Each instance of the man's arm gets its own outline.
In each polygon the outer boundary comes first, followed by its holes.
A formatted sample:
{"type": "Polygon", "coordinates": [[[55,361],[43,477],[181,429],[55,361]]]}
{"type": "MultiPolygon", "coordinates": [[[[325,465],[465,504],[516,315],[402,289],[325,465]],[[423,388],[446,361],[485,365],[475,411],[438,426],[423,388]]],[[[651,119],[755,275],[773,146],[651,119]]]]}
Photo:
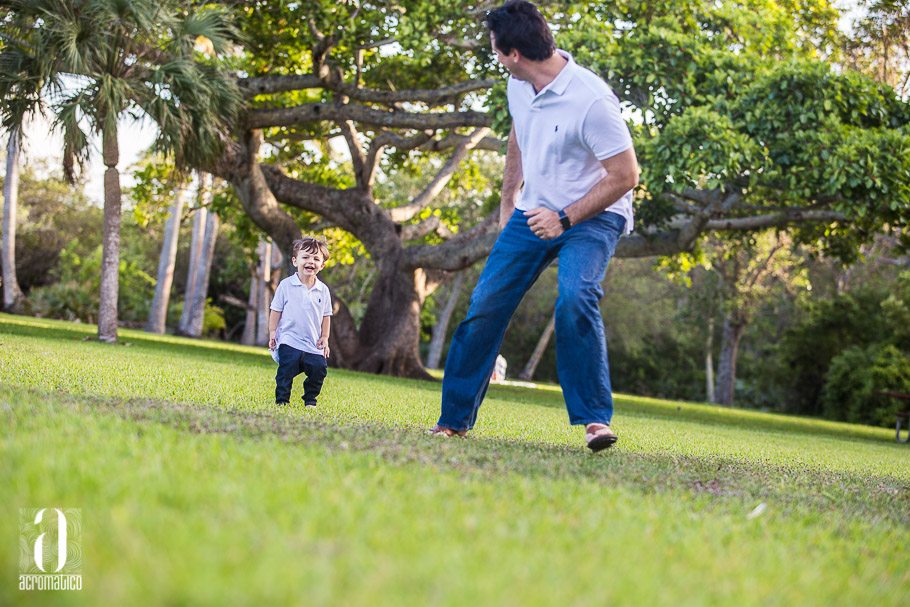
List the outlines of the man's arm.
{"type": "Polygon", "coordinates": [[[276,337],[277,327],[283,312],[274,310],[270,310],[269,321],[268,323],[269,327],[269,349],[272,350],[277,346],[276,337]]]}
{"type": "Polygon", "coordinates": [[[521,163],[521,152],[518,146],[513,125],[508,142],[501,194],[500,219],[500,229],[503,229],[513,213],[520,188],[523,182],[523,175],[521,163]]]}
{"type": "MultiPolygon", "coordinates": [[[[572,225],[576,225],[602,212],[627,192],[637,186],[639,170],[635,153],[633,147],[600,162],[608,174],[584,196],[564,209],[572,225]]],[[[558,213],[542,207],[526,212],[529,227],[543,239],[552,239],[563,233],[558,213]]]]}

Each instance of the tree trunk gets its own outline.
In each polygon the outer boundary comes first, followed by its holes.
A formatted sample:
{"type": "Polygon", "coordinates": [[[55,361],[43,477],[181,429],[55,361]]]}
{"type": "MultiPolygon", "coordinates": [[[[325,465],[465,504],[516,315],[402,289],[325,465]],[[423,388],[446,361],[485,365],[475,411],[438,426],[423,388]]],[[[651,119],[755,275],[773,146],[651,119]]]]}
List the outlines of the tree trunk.
{"type": "Polygon", "coordinates": [[[15,262],[15,248],[18,205],[19,160],[20,146],[20,132],[17,128],[10,131],[7,153],[6,170],[3,193],[4,198],[2,234],[2,274],[3,296],[3,309],[9,312],[17,311],[22,297],[22,293],[17,281],[15,262]]]}
{"type": "Polygon", "coordinates": [[[191,302],[195,299],[193,291],[195,287],[199,261],[204,235],[205,226],[207,222],[208,208],[197,208],[193,214],[193,227],[190,248],[190,254],[184,296],[184,304],[178,326],[177,333],[184,336],[187,332],[192,314],[191,302]]]}
{"type": "MultiPolygon", "coordinates": [[[[203,328],[208,286],[214,254],[214,250],[220,223],[219,216],[210,210],[207,214],[204,233],[200,250],[190,304],[190,313],[185,334],[191,337],[201,337],[203,328]]],[[[212,198],[212,176],[204,173],[200,184],[201,196],[201,201],[206,207],[210,205],[212,198]]]]}
{"type": "Polygon", "coordinates": [[[160,257],[155,292],[146,328],[148,332],[163,334],[166,328],[166,319],[174,273],[180,225],[183,209],[185,191],[183,187],[179,187],[176,192],[174,201],[170,208],[168,220],[165,225],[163,241],[160,257]]]}
{"type": "Polygon", "coordinates": [[[708,331],[706,347],[705,365],[706,375],[706,392],[707,402],[716,403],[713,364],[713,348],[714,326],[714,313],[712,312],[708,319],[708,331]]]}
{"type": "Polygon", "coordinates": [[[103,243],[100,282],[100,296],[98,320],[98,337],[101,342],[116,343],[118,331],[119,257],[121,222],[121,190],[118,171],[116,167],[119,161],[119,150],[117,138],[117,125],[105,129],[102,135],[103,161],[107,168],[104,175],[103,243]]]}
{"type": "Polygon", "coordinates": [[[724,320],[722,332],[722,343],[717,376],[716,403],[731,406],[734,400],[734,390],[736,374],[736,366],[738,351],[738,345],[746,327],[746,322],[736,320],[728,316],[724,320]]]}
{"type": "Polygon", "coordinates": [[[273,244],[269,241],[263,241],[261,248],[261,252],[258,282],[259,289],[258,294],[258,300],[259,304],[258,311],[256,341],[256,345],[261,346],[267,346],[269,342],[269,325],[268,321],[270,314],[270,307],[272,296],[270,289],[272,279],[271,272],[271,261],[273,244]]]}
{"type": "Polygon", "coordinates": [[[523,371],[519,375],[519,379],[527,381],[532,379],[538,365],[555,329],[556,315],[555,310],[553,314],[550,318],[536,345],[534,350],[523,371]]]}
{"type": "Polygon", "coordinates": [[[426,276],[423,270],[401,271],[395,262],[380,260],[375,261],[379,265],[377,279],[358,333],[358,344],[347,368],[365,372],[432,380],[432,376],[427,373],[419,357],[419,342],[420,310],[425,292],[426,276]]]}
{"type": "Polygon", "coordinates": [[[434,369],[439,368],[447,331],[456,303],[464,282],[465,270],[456,274],[450,288],[445,306],[442,313],[434,327],[432,337],[430,343],[426,367],[434,369]]]}
{"type": "MultiPolygon", "coordinates": [[[[258,303],[259,299],[259,263],[251,273],[250,288],[248,298],[248,305],[245,324],[241,339],[241,343],[245,345],[255,345],[257,332],[258,303]]],[[[256,250],[259,251],[259,246],[256,250]]]]}

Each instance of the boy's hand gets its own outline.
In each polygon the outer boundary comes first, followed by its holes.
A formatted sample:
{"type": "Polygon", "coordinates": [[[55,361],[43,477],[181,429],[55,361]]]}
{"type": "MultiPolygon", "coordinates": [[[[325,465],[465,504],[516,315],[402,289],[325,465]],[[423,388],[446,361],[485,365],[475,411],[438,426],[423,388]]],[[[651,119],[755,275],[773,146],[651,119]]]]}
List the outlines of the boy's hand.
{"type": "Polygon", "coordinates": [[[277,346],[276,339],[276,335],[271,335],[269,341],[269,348],[270,350],[274,350],[277,346]]]}
{"type": "Polygon", "coordinates": [[[328,345],[327,339],[323,337],[320,337],[316,344],[316,348],[324,350],[324,355],[327,359],[329,356],[330,349],[328,345]]]}

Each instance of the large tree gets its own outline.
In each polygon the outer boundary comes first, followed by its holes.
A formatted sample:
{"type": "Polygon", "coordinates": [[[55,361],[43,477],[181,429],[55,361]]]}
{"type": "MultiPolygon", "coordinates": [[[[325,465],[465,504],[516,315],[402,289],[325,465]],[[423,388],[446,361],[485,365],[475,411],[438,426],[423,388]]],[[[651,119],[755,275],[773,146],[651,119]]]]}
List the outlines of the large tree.
{"type": "MultiPolygon", "coordinates": [[[[341,301],[334,321],[333,354],[343,366],[373,372],[425,377],[417,351],[420,306],[445,272],[459,271],[487,255],[496,237],[495,212],[472,225],[448,221],[433,209],[438,196],[472,152],[500,149],[508,126],[502,75],[492,57],[481,19],[491,3],[461,3],[449,9],[421,0],[390,3],[245,3],[243,29],[250,40],[241,85],[251,104],[235,131],[236,145],[222,157],[217,173],[232,183],[247,214],[285,250],[316,219],[354,234],[375,264],[378,276],[359,328],[341,301]],[[409,200],[388,200],[377,196],[377,179],[393,178],[419,154],[430,156],[423,189],[409,200]],[[334,138],[346,144],[345,158],[324,141],[334,138]]],[[[612,84],[628,113],[643,171],[635,234],[620,241],[618,257],[668,255],[692,249],[703,232],[752,230],[793,225],[796,239],[815,240],[844,257],[883,226],[902,230],[910,203],[910,109],[888,88],[854,74],[840,74],[819,58],[834,49],[836,13],[826,0],[721,2],[678,0],[669,2],[545,3],[542,8],[557,31],[557,43],[612,84]]],[[[482,208],[489,192],[478,192],[475,207],[482,208]]]]}
{"type": "Polygon", "coordinates": [[[126,115],[151,117],[159,129],[158,148],[175,155],[178,164],[204,165],[217,155],[226,136],[225,125],[235,117],[240,98],[234,82],[222,76],[212,63],[194,55],[194,44],[205,40],[213,53],[230,49],[232,32],[221,9],[205,7],[195,10],[176,0],[1,0],[0,5],[7,13],[0,23],[0,115],[6,127],[19,128],[27,115],[46,107],[54,115],[54,126],[64,133],[64,173],[72,181],[76,164],[87,161],[90,140],[82,128],[85,123],[102,138],[102,161],[107,168],[104,177],[104,216],[98,338],[106,342],[116,342],[121,208],[121,189],[117,165],[119,161],[118,120],[126,115]]]}

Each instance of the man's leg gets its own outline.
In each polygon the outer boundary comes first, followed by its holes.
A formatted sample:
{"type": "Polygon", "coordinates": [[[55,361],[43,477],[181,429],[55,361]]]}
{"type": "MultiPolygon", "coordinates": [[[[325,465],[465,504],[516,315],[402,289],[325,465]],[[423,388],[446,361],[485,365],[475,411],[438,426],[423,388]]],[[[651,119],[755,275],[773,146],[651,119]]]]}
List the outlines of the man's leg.
{"type": "Polygon", "coordinates": [[[509,322],[522,297],[555,256],[555,248],[551,242],[543,241],[531,232],[521,211],[515,212],[496,242],[472,296],[468,315],[455,332],[446,360],[442,394],[442,409],[438,426],[459,432],[473,429],[478,409],[488,387],[493,368],[509,322]]]}
{"type": "Polygon", "coordinates": [[[306,375],[303,398],[304,404],[310,406],[316,406],[317,402],[317,398],[321,391],[322,386],[327,373],[327,363],[324,355],[317,355],[309,353],[304,353],[301,360],[303,371],[306,375]]]}
{"type": "Polygon", "coordinates": [[[300,371],[299,366],[299,362],[302,352],[292,347],[285,344],[278,345],[279,360],[279,364],[276,376],[276,383],[275,400],[276,404],[289,404],[293,380],[300,371]]]}
{"type": "Polygon", "coordinates": [[[564,239],[559,250],[559,295],[556,308],[556,330],[557,370],[571,424],[610,424],[613,411],[613,403],[603,322],[598,303],[603,294],[601,283],[625,223],[624,218],[612,213],[603,213],[572,228],[557,240],[564,239]]]}

